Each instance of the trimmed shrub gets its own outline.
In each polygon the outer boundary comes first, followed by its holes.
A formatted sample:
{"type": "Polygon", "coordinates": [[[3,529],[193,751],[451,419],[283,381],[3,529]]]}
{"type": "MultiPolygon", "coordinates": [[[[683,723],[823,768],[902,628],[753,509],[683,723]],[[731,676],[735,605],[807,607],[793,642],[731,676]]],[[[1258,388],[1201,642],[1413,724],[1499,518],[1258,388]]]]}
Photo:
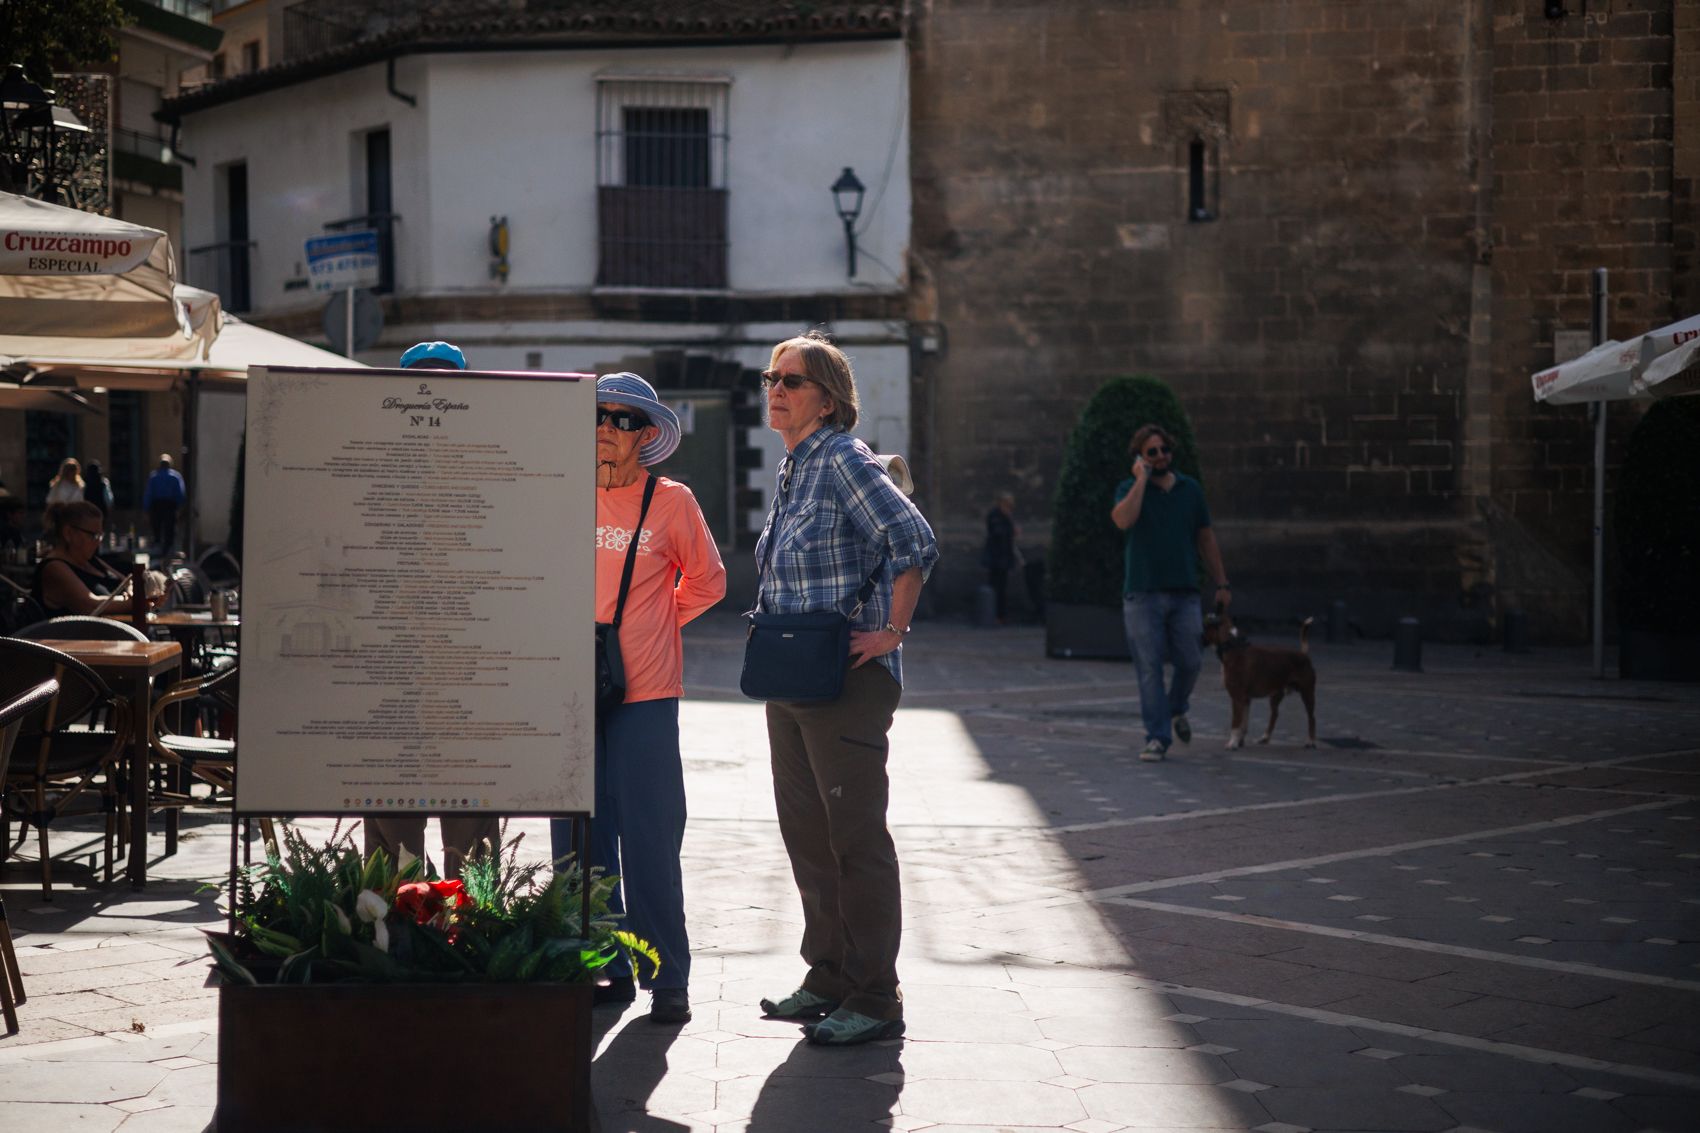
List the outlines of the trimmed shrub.
{"type": "Polygon", "coordinates": [[[1628,442],[1615,493],[1615,528],[1620,567],[1618,597],[1621,626],[1675,635],[1700,635],[1700,530],[1700,397],[1677,397],[1655,403],[1636,425],[1628,442]]]}
{"type": "Polygon", "coordinates": [[[1130,475],[1133,459],[1128,446],[1134,432],[1144,424],[1156,424],[1167,430],[1175,440],[1174,468],[1199,479],[1196,442],[1187,416],[1174,392],[1158,378],[1142,375],[1111,378],[1090,398],[1069,438],[1052,507],[1052,539],[1047,561],[1048,599],[1053,602],[1119,608],[1124,574],[1124,536],[1108,518],[1117,485],[1130,475]]]}

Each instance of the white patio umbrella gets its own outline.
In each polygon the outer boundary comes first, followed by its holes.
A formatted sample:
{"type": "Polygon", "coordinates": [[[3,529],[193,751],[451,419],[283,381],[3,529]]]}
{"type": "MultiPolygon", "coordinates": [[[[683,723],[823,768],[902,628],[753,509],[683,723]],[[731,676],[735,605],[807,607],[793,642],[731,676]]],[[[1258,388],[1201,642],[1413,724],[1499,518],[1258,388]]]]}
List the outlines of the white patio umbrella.
{"type": "Polygon", "coordinates": [[[1579,404],[1605,400],[1618,400],[1634,396],[1633,383],[1642,358],[1642,344],[1640,338],[1628,342],[1608,341],[1581,356],[1530,376],[1535,400],[1552,404],[1579,404]]]}
{"type": "Polygon", "coordinates": [[[1634,393],[1659,397],[1676,396],[1700,393],[1700,316],[1694,316],[1651,332],[1643,337],[1644,358],[1641,370],[1632,384],[1634,393]]]}
{"type": "Polygon", "coordinates": [[[202,358],[219,328],[215,308],[195,322],[176,292],[176,271],[170,243],[161,231],[12,194],[0,193],[0,355],[14,360],[53,357],[179,360],[202,358]]]}

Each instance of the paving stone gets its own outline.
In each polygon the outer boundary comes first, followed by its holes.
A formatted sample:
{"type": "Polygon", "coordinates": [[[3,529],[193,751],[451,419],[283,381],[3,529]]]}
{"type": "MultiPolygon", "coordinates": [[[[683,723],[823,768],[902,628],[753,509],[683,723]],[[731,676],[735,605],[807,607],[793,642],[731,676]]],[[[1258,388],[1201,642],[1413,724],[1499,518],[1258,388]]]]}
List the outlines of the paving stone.
{"type": "Polygon", "coordinates": [[[4,1109],[7,1133],[63,1133],[68,1130],[84,1133],[111,1133],[128,1117],[124,1112],[102,1105],[76,1104],[56,1104],[22,1101],[8,1101],[4,1109]]]}
{"type": "Polygon", "coordinates": [[[1212,1085],[1117,1084],[1106,1083],[1080,1089],[1077,1096],[1093,1117],[1142,1129],[1157,1127],[1242,1129],[1268,1120],[1270,1114],[1260,1103],[1269,1093],[1253,1096],[1212,1085]]]}
{"type": "MultiPolygon", "coordinates": [[[[897,1112],[910,1113],[909,1108],[898,1109],[899,1090],[895,1086],[858,1079],[814,1079],[791,1075],[763,1079],[744,1077],[713,1085],[714,1109],[730,1115],[747,1118],[751,1128],[778,1130],[817,1128],[821,1114],[830,1114],[847,1128],[860,1127],[897,1112]]],[[[959,1085],[973,1089],[984,1088],[984,1083],[935,1083],[931,1085],[959,1085]]],[[[708,1108],[699,1106],[687,1110],[672,1108],[672,1112],[696,1112],[708,1108]]],[[[905,1099],[916,1085],[901,1090],[905,1099]]]]}
{"type": "Polygon", "coordinates": [[[902,1071],[911,1082],[929,1079],[948,1079],[1015,1082],[1048,1080],[1065,1072],[1067,1064],[1060,1061],[1058,1055],[1021,1045],[977,1043],[940,1043],[907,1041],[902,1050],[902,1071]]]}
{"type": "Polygon", "coordinates": [[[1501,1133],[1632,1133],[1640,1127],[1636,1121],[1608,1104],[1552,1095],[1536,1096],[1475,1092],[1450,1094],[1433,1100],[1459,1123],[1497,1130],[1501,1133]]]}
{"type": "Polygon", "coordinates": [[[0,1098],[9,1101],[101,1104],[122,1099],[148,1096],[170,1072],[147,1064],[116,1064],[103,1067],[98,1074],[90,1073],[86,1066],[31,1061],[0,1063],[0,1098]]]}
{"type": "Polygon", "coordinates": [[[946,1122],[1020,1125],[1059,1126],[1090,1116],[1076,1098],[1076,1091],[1040,1083],[978,1082],[931,1080],[910,1082],[903,1089],[901,1099],[902,1112],[941,1123],[946,1122]]]}
{"type": "Polygon", "coordinates": [[[1212,1084],[1224,1081],[1234,1076],[1220,1058],[1194,1050],[1154,1049],[1134,1049],[1111,1047],[1076,1046],[1057,1053],[1056,1058],[1069,1074],[1107,1083],[1212,1084]]]}
{"type": "Polygon", "coordinates": [[[1378,1087],[1333,1086],[1324,1088],[1282,1086],[1257,1095],[1257,1100],[1278,1120],[1301,1125],[1317,1130],[1375,1130],[1391,1133],[1398,1131],[1438,1131],[1451,1129],[1457,1122],[1435,1103],[1445,1098],[1433,1100],[1378,1087]]]}

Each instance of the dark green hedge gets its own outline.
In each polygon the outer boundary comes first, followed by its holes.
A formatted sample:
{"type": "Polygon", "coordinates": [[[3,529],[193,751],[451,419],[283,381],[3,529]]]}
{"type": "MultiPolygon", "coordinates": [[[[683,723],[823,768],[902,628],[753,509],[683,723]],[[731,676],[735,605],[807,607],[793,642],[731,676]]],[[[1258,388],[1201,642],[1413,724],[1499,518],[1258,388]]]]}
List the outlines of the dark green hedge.
{"type": "Polygon", "coordinates": [[[1619,612],[1623,626],[1672,634],[1700,634],[1700,514],[1700,397],[1682,397],[1657,402],[1647,412],[1630,435],[1615,494],[1615,527],[1620,565],[1619,612]]]}
{"type": "Polygon", "coordinates": [[[1163,382],[1151,376],[1122,376],[1108,380],[1085,406],[1066,448],[1052,510],[1052,539],[1047,561],[1048,599],[1061,603],[1119,607],[1123,577],[1123,535],[1109,519],[1116,486],[1132,472],[1128,445],[1134,432],[1143,425],[1155,423],[1167,429],[1176,441],[1175,467],[1188,475],[1199,478],[1196,442],[1187,416],[1174,392],[1163,382]]]}

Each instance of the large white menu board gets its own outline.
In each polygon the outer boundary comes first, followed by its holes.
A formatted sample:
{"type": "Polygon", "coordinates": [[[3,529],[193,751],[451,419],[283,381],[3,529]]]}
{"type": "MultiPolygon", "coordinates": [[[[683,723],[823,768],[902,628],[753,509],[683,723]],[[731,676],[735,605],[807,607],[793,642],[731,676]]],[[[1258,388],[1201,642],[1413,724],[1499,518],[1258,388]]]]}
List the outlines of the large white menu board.
{"type": "Polygon", "coordinates": [[[246,813],[314,815],[473,812],[525,815],[590,812],[593,804],[594,376],[571,374],[472,374],[442,370],[319,370],[254,368],[248,381],[241,650],[242,705],[237,808],[246,813]]]}

